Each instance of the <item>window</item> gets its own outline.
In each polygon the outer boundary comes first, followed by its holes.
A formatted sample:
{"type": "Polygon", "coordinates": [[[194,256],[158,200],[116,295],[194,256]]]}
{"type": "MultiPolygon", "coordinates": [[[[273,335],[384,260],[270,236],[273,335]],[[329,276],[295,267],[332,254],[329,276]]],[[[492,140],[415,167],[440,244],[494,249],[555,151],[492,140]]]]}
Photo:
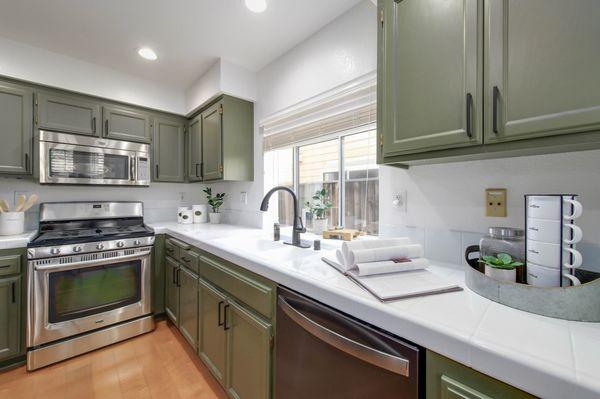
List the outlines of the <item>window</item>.
{"type": "MultiPolygon", "coordinates": [[[[347,228],[361,230],[373,235],[378,234],[378,167],[376,161],[376,128],[372,125],[346,131],[315,140],[298,143],[283,149],[275,149],[265,152],[265,191],[276,185],[283,185],[294,189],[303,208],[302,215],[308,229],[312,228],[312,216],[305,206],[306,202],[312,202],[312,198],[316,191],[324,188],[332,206],[326,213],[329,227],[343,226],[347,228]]],[[[279,199],[276,206],[272,203],[269,211],[274,219],[279,221],[282,225],[291,225],[293,221],[293,204],[290,196],[286,193],[279,193],[279,199]]]]}

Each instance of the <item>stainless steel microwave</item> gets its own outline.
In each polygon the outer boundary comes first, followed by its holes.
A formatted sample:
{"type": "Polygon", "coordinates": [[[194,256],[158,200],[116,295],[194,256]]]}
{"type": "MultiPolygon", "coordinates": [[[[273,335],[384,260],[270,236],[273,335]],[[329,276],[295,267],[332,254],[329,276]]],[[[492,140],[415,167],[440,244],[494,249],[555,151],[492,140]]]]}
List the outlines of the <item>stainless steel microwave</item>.
{"type": "Polygon", "coordinates": [[[39,142],[39,165],[40,171],[39,178],[41,184],[72,184],[95,185],[117,185],[148,186],[150,182],[150,146],[145,144],[45,131],[40,131],[39,142]]]}

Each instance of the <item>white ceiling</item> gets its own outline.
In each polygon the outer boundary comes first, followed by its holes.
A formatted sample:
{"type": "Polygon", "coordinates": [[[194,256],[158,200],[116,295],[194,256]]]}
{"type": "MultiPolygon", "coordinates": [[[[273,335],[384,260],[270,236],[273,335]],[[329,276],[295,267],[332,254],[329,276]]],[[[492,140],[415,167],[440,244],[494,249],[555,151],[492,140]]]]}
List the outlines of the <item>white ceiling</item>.
{"type": "Polygon", "coordinates": [[[268,0],[269,8],[263,14],[253,14],[244,5],[242,0],[0,0],[0,36],[111,68],[154,81],[183,88],[188,86],[208,69],[219,57],[256,72],[362,0],[268,0]],[[142,46],[149,46],[157,52],[159,60],[152,62],[141,59],[135,51],[142,46]]]}

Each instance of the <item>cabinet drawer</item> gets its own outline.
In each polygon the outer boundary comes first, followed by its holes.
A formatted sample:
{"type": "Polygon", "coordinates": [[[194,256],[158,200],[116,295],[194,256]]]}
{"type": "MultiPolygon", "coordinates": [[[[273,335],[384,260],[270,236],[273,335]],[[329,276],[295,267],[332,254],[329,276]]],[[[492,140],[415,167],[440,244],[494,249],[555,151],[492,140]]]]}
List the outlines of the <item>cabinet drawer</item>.
{"type": "Polygon", "coordinates": [[[271,318],[273,315],[273,308],[275,293],[275,287],[264,284],[250,277],[240,273],[227,265],[223,262],[200,255],[200,275],[213,284],[228,293],[266,317],[271,318]]]}
{"type": "Polygon", "coordinates": [[[179,256],[178,258],[181,264],[194,273],[198,274],[200,254],[191,250],[187,250],[179,247],[179,256]]]}
{"type": "Polygon", "coordinates": [[[174,259],[178,259],[179,257],[179,248],[171,239],[167,239],[166,241],[165,239],[165,254],[170,257],[174,259]]]}
{"type": "Polygon", "coordinates": [[[21,254],[10,254],[8,255],[0,255],[0,276],[5,275],[18,274],[21,270],[21,261],[22,257],[21,254]]]}

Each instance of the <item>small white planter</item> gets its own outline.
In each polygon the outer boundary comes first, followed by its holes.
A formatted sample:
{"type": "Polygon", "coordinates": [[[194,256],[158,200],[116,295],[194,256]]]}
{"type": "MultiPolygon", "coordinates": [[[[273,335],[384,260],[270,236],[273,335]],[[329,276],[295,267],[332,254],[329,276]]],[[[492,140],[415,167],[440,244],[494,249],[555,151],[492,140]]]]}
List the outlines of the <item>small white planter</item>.
{"type": "Polygon", "coordinates": [[[511,270],[494,268],[486,264],[485,267],[485,275],[487,276],[501,281],[516,282],[516,269],[511,270]]]}
{"type": "Polygon", "coordinates": [[[313,230],[312,228],[313,233],[317,235],[321,235],[328,227],[328,220],[326,219],[314,219],[313,222],[313,230]]]}
{"type": "Polygon", "coordinates": [[[219,213],[209,213],[209,220],[211,224],[220,224],[221,218],[221,214],[219,213]]]}

